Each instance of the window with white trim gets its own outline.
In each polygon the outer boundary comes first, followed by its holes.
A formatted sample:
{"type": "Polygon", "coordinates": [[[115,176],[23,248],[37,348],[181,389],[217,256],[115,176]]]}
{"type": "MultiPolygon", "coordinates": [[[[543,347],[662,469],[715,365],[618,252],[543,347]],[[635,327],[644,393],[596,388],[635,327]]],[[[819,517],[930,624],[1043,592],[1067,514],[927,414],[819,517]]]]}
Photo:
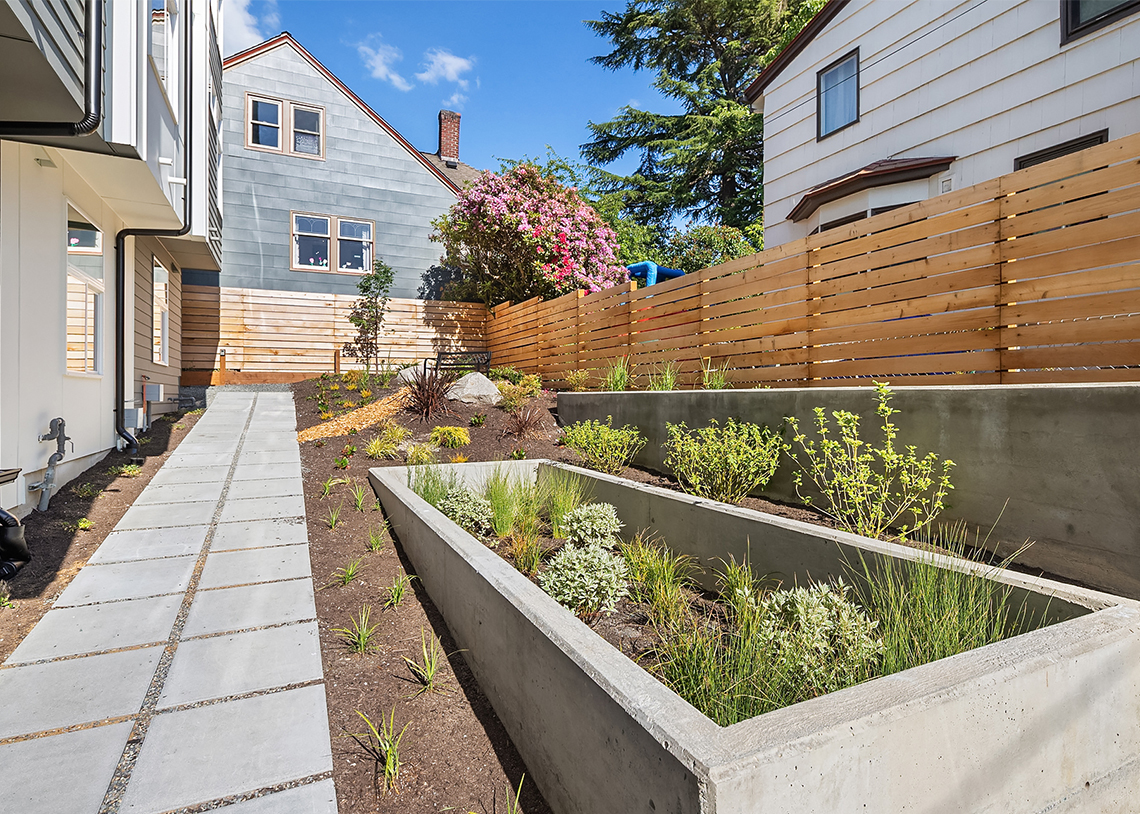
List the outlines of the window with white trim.
{"type": "Polygon", "coordinates": [[[370,221],[317,214],[293,212],[291,216],[291,269],[302,271],[335,271],[360,274],[370,272],[373,264],[374,232],[374,223],[370,221]]]}
{"type": "Polygon", "coordinates": [[[152,281],[153,319],[152,342],[153,350],[152,359],[156,364],[169,365],[169,339],[170,273],[156,258],[152,258],[152,281]]]}
{"type": "Polygon", "coordinates": [[[294,213],[292,217],[292,264],[295,269],[328,271],[330,267],[329,257],[330,253],[331,218],[323,216],[294,213]]]}
{"type": "Polygon", "coordinates": [[[68,204],[67,217],[67,242],[65,368],[69,373],[98,374],[102,373],[102,357],[103,327],[102,323],[104,290],[103,277],[102,232],[72,206],[68,204]]]}
{"type": "Polygon", "coordinates": [[[371,222],[342,219],[338,221],[338,270],[365,273],[371,270],[372,266],[373,227],[371,222]]]}
{"type": "Polygon", "coordinates": [[[246,146],[251,149],[271,151],[311,159],[324,159],[324,109],[318,106],[250,94],[246,95],[246,146]]]}
{"type": "Polygon", "coordinates": [[[250,145],[272,150],[281,151],[281,102],[251,96],[249,100],[248,135],[250,145]]]}

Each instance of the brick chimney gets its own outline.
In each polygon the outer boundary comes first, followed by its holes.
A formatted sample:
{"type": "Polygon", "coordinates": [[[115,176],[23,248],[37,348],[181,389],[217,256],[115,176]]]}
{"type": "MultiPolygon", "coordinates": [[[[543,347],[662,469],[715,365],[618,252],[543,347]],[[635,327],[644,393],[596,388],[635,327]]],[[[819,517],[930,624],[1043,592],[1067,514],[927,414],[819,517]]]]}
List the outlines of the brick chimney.
{"type": "Polygon", "coordinates": [[[460,113],[448,110],[440,110],[439,115],[439,157],[443,160],[458,161],[459,151],[460,113]]]}

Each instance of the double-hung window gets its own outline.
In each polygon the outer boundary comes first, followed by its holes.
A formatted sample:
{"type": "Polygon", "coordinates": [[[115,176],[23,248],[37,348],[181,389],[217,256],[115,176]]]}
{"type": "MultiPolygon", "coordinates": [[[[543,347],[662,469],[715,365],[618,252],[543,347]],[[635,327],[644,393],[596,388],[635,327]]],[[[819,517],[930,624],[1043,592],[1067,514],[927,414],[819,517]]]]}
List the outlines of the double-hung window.
{"type": "Polygon", "coordinates": [[[855,123],[859,120],[859,53],[858,48],[817,73],[817,139],[823,139],[829,135],[855,123]]]}
{"type": "Polygon", "coordinates": [[[292,261],[294,269],[329,271],[331,224],[332,219],[325,216],[302,214],[293,214],[292,219],[292,261]]]}
{"type": "Polygon", "coordinates": [[[69,373],[98,374],[102,372],[103,310],[104,283],[103,278],[102,232],[69,204],[67,218],[67,244],[65,368],[69,373]]]}
{"type": "Polygon", "coordinates": [[[339,226],[338,255],[338,270],[343,271],[366,272],[372,269],[372,231],[373,227],[370,222],[342,219],[338,221],[339,226]]]}
{"type": "Polygon", "coordinates": [[[154,363],[164,365],[169,365],[169,332],[170,278],[169,271],[156,259],[152,258],[153,288],[153,338],[152,342],[153,350],[152,358],[154,363]]]}
{"type": "Polygon", "coordinates": [[[249,110],[249,125],[248,132],[250,145],[273,150],[281,150],[281,102],[254,97],[250,97],[249,110]]]}
{"type": "Polygon", "coordinates": [[[251,149],[262,150],[313,159],[324,159],[324,111],[320,107],[247,93],[246,102],[246,146],[251,149]]]}
{"type": "Polygon", "coordinates": [[[369,221],[325,215],[293,212],[291,216],[291,269],[302,271],[329,271],[334,270],[349,273],[366,273],[371,271],[373,259],[374,224],[369,221]]]}

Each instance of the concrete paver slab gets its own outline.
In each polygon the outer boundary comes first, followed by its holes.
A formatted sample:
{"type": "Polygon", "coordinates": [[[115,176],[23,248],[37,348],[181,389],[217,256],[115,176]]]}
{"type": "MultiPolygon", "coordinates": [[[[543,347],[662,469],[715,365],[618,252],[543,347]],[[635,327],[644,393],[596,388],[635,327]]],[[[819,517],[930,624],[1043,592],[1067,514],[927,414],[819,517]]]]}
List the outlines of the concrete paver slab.
{"type": "Polygon", "coordinates": [[[311,579],[299,579],[287,581],[197,592],[183,631],[183,638],[311,619],[316,617],[314,594],[311,579]]]}
{"type": "Polygon", "coordinates": [[[251,631],[184,642],[179,646],[158,703],[160,708],[170,707],[316,680],[323,677],[316,623],[310,622],[290,626],[251,631]]]}
{"type": "Polygon", "coordinates": [[[297,444],[296,432],[289,429],[278,429],[274,427],[267,427],[255,416],[252,427],[245,437],[245,449],[260,449],[277,448],[289,450],[295,449],[297,444]]]}
{"type": "Polygon", "coordinates": [[[278,465],[291,464],[300,465],[300,458],[299,449],[294,441],[294,448],[290,450],[261,450],[245,445],[238,459],[239,465],[248,464],[274,464],[278,465]]]}
{"type": "Polygon", "coordinates": [[[185,452],[181,454],[175,453],[165,462],[164,467],[176,468],[229,465],[233,460],[234,452],[197,453],[185,452]]]}
{"type": "Polygon", "coordinates": [[[217,505],[217,500],[180,503],[135,505],[128,509],[116,526],[116,530],[122,530],[199,525],[207,524],[212,521],[217,505]]]}
{"type": "Polygon", "coordinates": [[[300,477],[283,477],[270,479],[239,481],[232,483],[227,496],[227,500],[242,500],[251,498],[272,497],[299,496],[303,494],[303,485],[300,477]]]}
{"type": "Polygon", "coordinates": [[[137,713],[151,682],[163,648],[150,647],[141,649],[25,666],[6,668],[0,671],[0,738],[12,737],[137,713]]]}
{"type": "Polygon", "coordinates": [[[177,468],[173,469],[162,468],[152,479],[149,486],[222,481],[226,478],[231,467],[227,464],[218,466],[177,468]]]}
{"type": "Polygon", "coordinates": [[[332,764],[323,686],[313,686],[159,715],[153,719],[119,811],[152,814],[296,779],[331,770],[332,764]]]}
{"type": "Polygon", "coordinates": [[[270,546],[304,544],[308,543],[306,523],[300,518],[288,518],[284,519],[260,520],[248,522],[220,524],[217,528],[211,547],[211,552],[239,549],[260,548],[270,546]]]}
{"type": "Polygon", "coordinates": [[[25,638],[5,663],[13,664],[155,643],[166,643],[182,603],[181,594],[72,608],[57,608],[49,611],[25,638]]]}
{"type": "Polygon", "coordinates": [[[337,814],[337,808],[334,784],[330,778],[321,781],[238,803],[225,809],[225,814],[337,814]]]}
{"type": "Polygon", "coordinates": [[[270,548],[216,552],[208,555],[199,583],[199,589],[216,588],[254,583],[294,579],[311,576],[307,546],[283,546],[270,548]]]}
{"type": "Polygon", "coordinates": [[[149,485],[136,500],[134,505],[138,505],[217,501],[220,497],[224,486],[224,481],[220,479],[212,482],[183,484],[149,485]]]}
{"type": "Polygon", "coordinates": [[[209,526],[204,525],[157,529],[115,531],[109,534],[88,562],[98,564],[197,554],[204,544],[209,526]]]}
{"type": "Polygon", "coordinates": [[[258,480],[277,478],[284,476],[293,476],[300,473],[299,463],[295,469],[289,469],[293,464],[247,463],[238,463],[234,470],[233,481],[258,480]]]}
{"type": "MultiPolygon", "coordinates": [[[[5,810],[25,814],[97,814],[132,729],[131,721],[0,746],[0,766],[4,767],[3,797],[5,810]]],[[[315,812],[323,813],[323,809],[314,808],[315,812]]]]}
{"type": "Polygon", "coordinates": [[[236,522],[287,517],[300,517],[305,515],[304,499],[299,495],[288,495],[281,497],[261,497],[245,499],[227,499],[223,507],[219,519],[220,523],[236,522]]]}
{"type": "Polygon", "coordinates": [[[196,562],[195,556],[146,560],[100,565],[89,565],[81,570],[55,603],[54,607],[66,607],[184,592],[187,588],[196,562]]]}

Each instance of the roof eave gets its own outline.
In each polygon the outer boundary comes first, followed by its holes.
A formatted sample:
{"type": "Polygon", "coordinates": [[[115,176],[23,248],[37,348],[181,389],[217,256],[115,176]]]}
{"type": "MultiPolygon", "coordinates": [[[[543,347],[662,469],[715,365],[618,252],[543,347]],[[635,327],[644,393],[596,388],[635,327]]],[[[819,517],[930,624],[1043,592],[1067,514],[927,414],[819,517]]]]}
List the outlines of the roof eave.
{"type": "Polygon", "coordinates": [[[922,163],[915,164],[902,168],[885,168],[881,170],[864,173],[860,170],[843,179],[806,193],[800,201],[788,215],[788,219],[794,222],[799,222],[811,216],[820,206],[870,188],[923,179],[944,171],[956,160],[956,156],[931,157],[922,163]]]}
{"type": "Polygon", "coordinates": [[[744,91],[745,100],[751,105],[761,96],[764,90],[804,49],[815,37],[851,0],[829,0],[797,35],[756,78],[744,91]]]}

